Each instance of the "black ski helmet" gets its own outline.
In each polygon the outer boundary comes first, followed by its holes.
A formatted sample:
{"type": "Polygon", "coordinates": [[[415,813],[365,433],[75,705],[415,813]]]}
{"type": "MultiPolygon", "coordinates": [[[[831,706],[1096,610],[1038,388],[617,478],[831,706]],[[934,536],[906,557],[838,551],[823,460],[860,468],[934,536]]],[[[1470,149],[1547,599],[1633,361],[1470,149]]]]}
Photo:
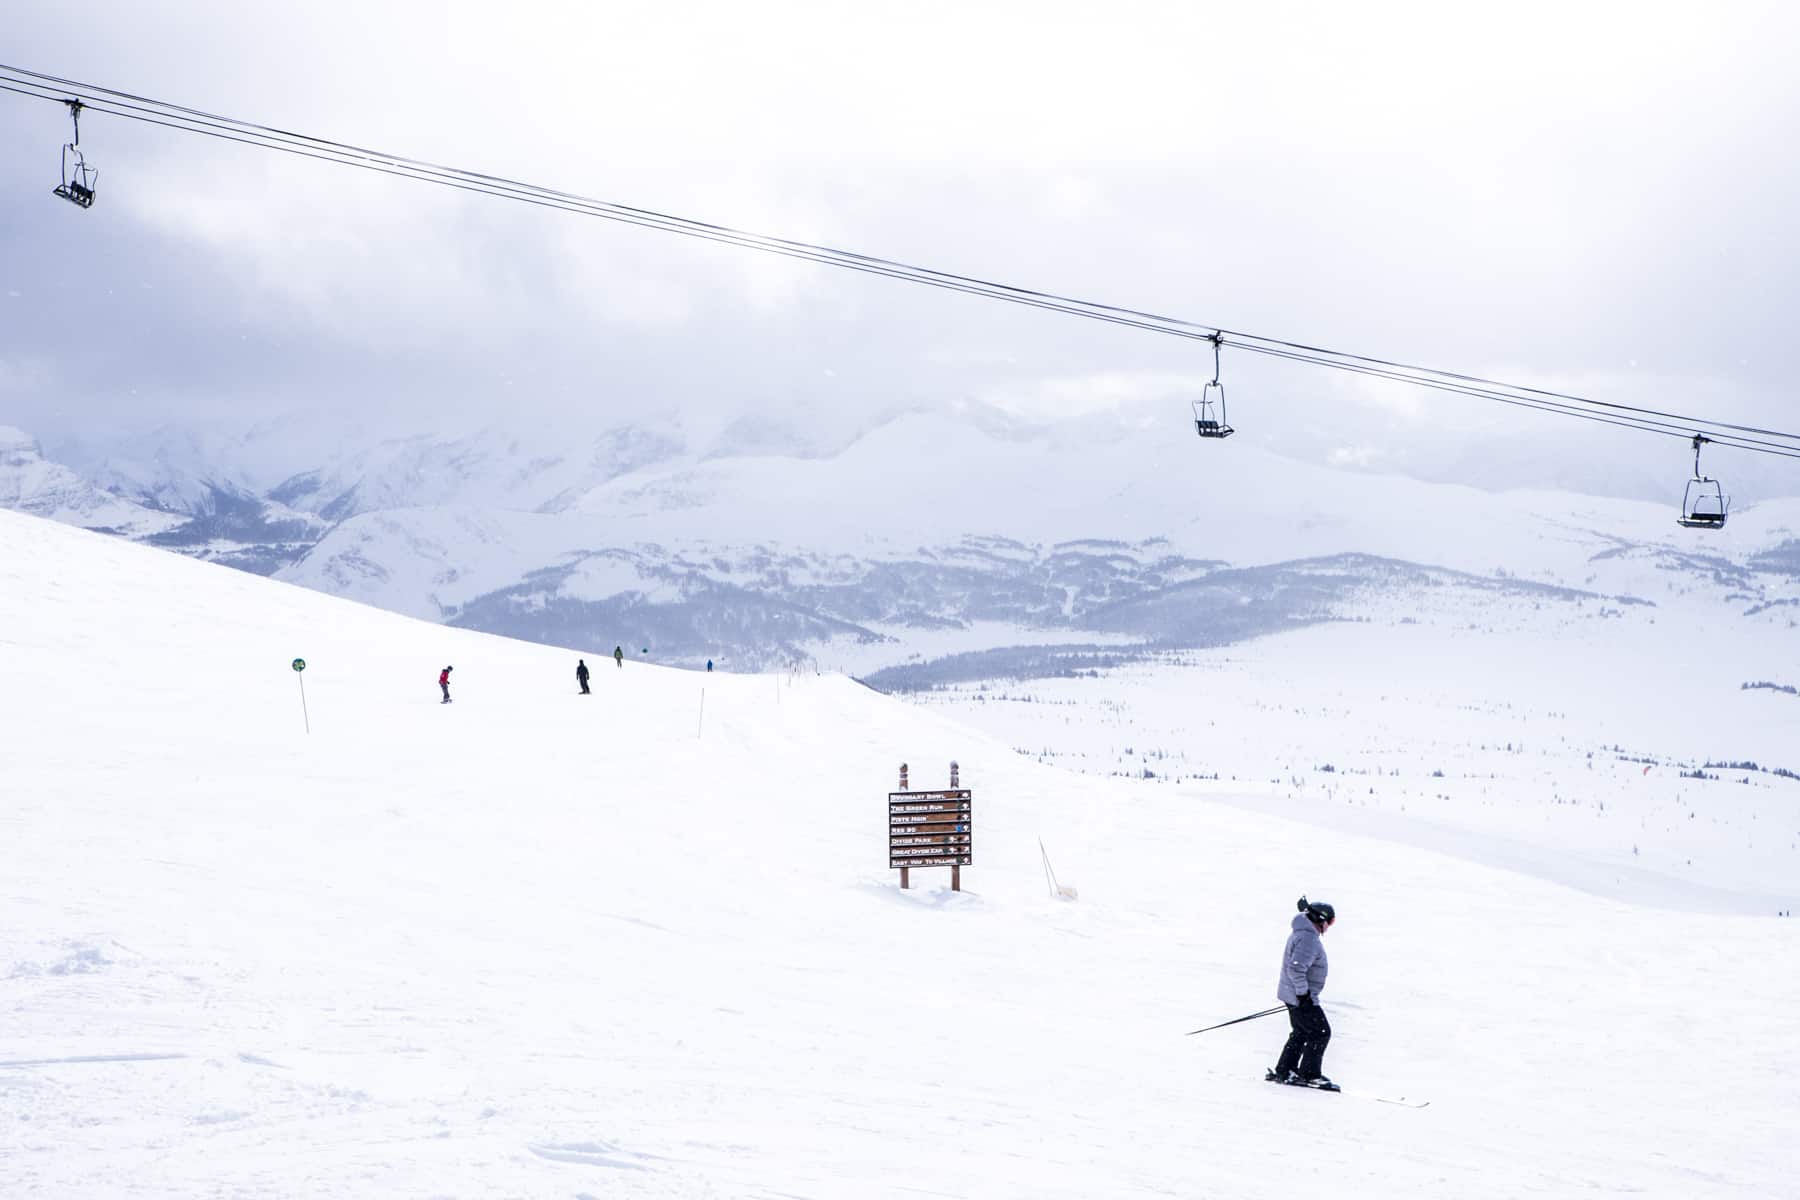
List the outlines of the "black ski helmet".
{"type": "Polygon", "coordinates": [[[1329,924],[1335,922],[1335,908],[1328,902],[1310,901],[1303,895],[1297,903],[1298,911],[1305,914],[1311,921],[1329,924]]]}

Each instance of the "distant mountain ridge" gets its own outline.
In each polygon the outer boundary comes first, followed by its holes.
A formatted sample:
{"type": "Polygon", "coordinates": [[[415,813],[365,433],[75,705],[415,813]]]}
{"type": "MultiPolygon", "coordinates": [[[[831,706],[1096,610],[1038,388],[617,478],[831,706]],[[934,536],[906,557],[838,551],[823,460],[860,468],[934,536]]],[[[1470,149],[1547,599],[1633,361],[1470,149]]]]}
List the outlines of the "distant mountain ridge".
{"type": "Polygon", "coordinates": [[[1718,534],[1679,530],[1657,505],[1553,493],[1501,493],[1314,467],[1247,446],[1205,446],[1166,428],[1111,428],[1086,439],[1067,429],[1039,436],[981,415],[915,409],[880,423],[831,453],[812,443],[781,452],[779,431],[727,428],[720,442],[697,447],[677,428],[618,427],[566,447],[488,429],[463,437],[419,435],[355,445],[301,472],[272,470],[255,441],[176,436],[148,447],[87,451],[92,478],[49,460],[17,430],[0,437],[0,503],[428,619],[556,644],[631,645],[665,662],[717,661],[738,670],[815,657],[899,686],[921,686],[933,673],[958,678],[986,663],[1056,665],[1084,644],[1116,658],[1136,648],[1213,645],[1321,620],[1350,619],[1366,598],[1447,587],[1487,604],[1651,603],[1677,579],[1750,606],[1784,605],[1800,554],[1800,502],[1776,501],[1739,514],[1718,534]]]}
{"type": "Polygon", "coordinates": [[[181,525],[182,519],[109,492],[64,465],[46,460],[39,442],[24,432],[8,426],[0,426],[0,507],[128,537],[148,537],[181,525]]]}

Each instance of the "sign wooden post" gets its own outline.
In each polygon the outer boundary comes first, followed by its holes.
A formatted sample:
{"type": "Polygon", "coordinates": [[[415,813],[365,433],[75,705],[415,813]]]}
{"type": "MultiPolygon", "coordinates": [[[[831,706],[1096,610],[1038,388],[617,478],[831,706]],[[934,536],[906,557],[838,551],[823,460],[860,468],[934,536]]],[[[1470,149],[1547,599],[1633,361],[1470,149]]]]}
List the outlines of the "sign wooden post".
{"type": "Polygon", "coordinates": [[[901,765],[899,790],[888,794],[889,816],[890,866],[901,871],[901,888],[909,888],[911,867],[948,866],[952,869],[952,889],[960,892],[960,866],[972,864],[972,792],[957,786],[960,771],[953,762],[951,789],[910,791],[906,765],[901,765]]]}
{"type": "MultiPolygon", "coordinates": [[[[957,761],[953,760],[950,764],[950,789],[959,789],[959,767],[957,761]]],[[[952,890],[960,893],[960,864],[953,864],[951,868],[952,872],[952,890]]]]}
{"type": "MultiPolygon", "coordinates": [[[[908,766],[905,762],[899,766],[899,790],[903,792],[907,791],[909,786],[908,779],[908,766]]],[[[901,866],[901,886],[903,890],[909,889],[910,883],[910,867],[901,866]]],[[[892,831],[890,822],[890,842],[892,838],[892,831]]]]}

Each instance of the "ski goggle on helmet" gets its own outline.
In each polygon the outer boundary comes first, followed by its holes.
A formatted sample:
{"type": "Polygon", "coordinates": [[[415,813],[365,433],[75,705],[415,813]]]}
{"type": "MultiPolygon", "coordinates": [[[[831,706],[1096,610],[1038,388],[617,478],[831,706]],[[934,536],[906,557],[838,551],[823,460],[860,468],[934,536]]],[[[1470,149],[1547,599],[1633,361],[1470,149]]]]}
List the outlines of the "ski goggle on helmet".
{"type": "Polygon", "coordinates": [[[1306,915],[1309,920],[1329,925],[1335,923],[1335,908],[1328,902],[1310,901],[1303,896],[1298,900],[1297,909],[1306,915]]]}

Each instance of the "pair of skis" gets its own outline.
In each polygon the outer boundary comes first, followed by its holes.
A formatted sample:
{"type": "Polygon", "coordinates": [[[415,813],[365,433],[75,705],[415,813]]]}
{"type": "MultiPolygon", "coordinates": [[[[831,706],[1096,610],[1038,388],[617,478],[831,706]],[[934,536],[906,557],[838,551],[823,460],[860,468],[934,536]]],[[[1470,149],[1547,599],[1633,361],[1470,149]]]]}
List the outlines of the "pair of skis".
{"type": "Polygon", "coordinates": [[[1333,1083],[1322,1085],[1301,1082],[1291,1083],[1287,1080],[1278,1078],[1272,1069],[1265,1074],[1265,1081],[1312,1090],[1335,1093],[1386,1104],[1416,1109],[1427,1107],[1430,1101],[1412,1101],[1404,1097],[1388,1097],[1351,1092],[1345,1092],[1340,1085],[1333,1083]]]}
{"type": "MultiPolygon", "coordinates": [[[[1335,1084],[1325,1087],[1301,1084],[1311,1090],[1332,1092],[1381,1103],[1415,1109],[1421,1109],[1428,1106],[1430,1101],[1413,1101],[1405,1097],[1388,1097],[1352,1092],[1345,1093],[1342,1088],[1335,1084]]],[[[1189,1032],[1187,1037],[1262,1018],[1286,1010],[1287,1005],[1281,1004],[1256,1013],[1189,1032]]],[[[1267,1081],[1288,1086],[1286,1079],[1278,1079],[1271,1068],[1264,1077],[1267,1081]]]]}

